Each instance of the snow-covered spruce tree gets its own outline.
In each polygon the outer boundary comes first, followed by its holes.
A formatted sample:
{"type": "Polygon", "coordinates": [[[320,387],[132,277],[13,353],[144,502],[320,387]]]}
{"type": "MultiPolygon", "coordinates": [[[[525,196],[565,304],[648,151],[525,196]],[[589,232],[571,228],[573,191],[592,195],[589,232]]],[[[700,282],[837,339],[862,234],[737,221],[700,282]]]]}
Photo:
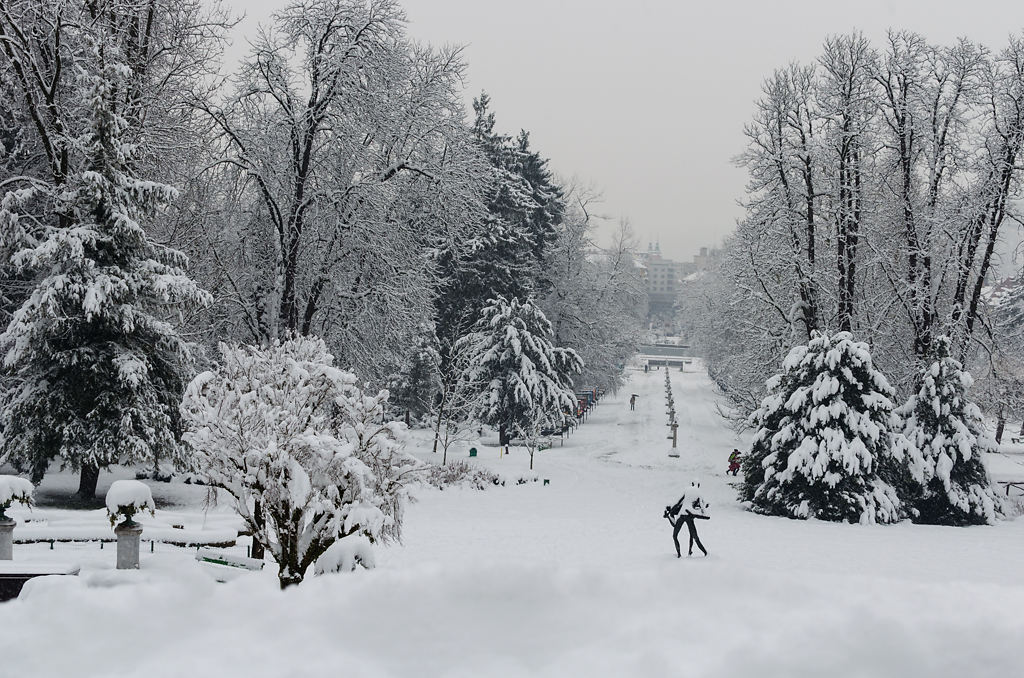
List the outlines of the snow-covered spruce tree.
{"type": "Polygon", "coordinates": [[[902,517],[901,501],[894,486],[900,484],[900,466],[890,453],[890,426],[893,391],[884,376],[873,367],[868,347],[844,331],[831,336],[815,331],[807,345],[794,346],[783,363],[783,372],[767,380],[768,394],[748,421],[756,430],[752,450],[744,459],[741,495],[759,513],[805,519],[810,518],[834,521],[891,523],[902,517]]]}
{"type": "Polygon", "coordinates": [[[1001,511],[1001,501],[993,489],[981,456],[982,452],[994,449],[994,444],[985,433],[979,408],[967,398],[966,392],[974,380],[949,353],[951,341],[945,335],[935,340],[936,359],[922,373],[918,392],[896,411],[903,423],[903,435],[897,442],[897,449],[903,451],[910,460],[909,466],[915,485],[910,500],[913,504],[912,519],[918,523],[951,525],[992,524],[1001,511]]]}
{"type": "Polygon", "coordinates": [[[470,130],[478,150],[489,165],[488,183],[481,186],[486,213],[481,223],[463,229],[464,237],[458,246],[444,245],[438,249],[437,264],[443,280],[435,299],[438,337],[442,339],[441,352],[445,370],[453,353],[453,347],[446,338],[463,336],[479,316],[488,301],[498,296],[523,299],[542,292],[546,281],[540,274],[546,265],[542,257],[555,239],[565,211],[565,196],[547,166],[547,161],[530,147],[529,135],[524,131],[515,139],[499,133],[495,130],[495,115],[490,109],[490,98],[485,92],[472,103],[476,115],[470,130]]]}
{"type": "Polygon", "coordinates": [[[323,340],[308,337],[276,342],[267,348],[220,345],[221,361],[215,369],[198,375],[189,386],[181,406],[186,431],[184,438],[194,452],[194,466],[213,485],[231,493],[239,513],[257,543],[261,544],[278,563],[281,588],[301,582],[309,566],[337,539],[357,533],[376,540],[399,537],[406,479],[419,465],[402,450],[403,425],[398,422],[381,423],[387,404],[387,391],[372,395],[361,392],[352,373],[336,368],[323,340]]]}
{"type": "Polygon", "coordinates": [[[404,415],[407,427],[414,420],[419,422],[427,418],[431,411],[440,386],[439,368],[441,360],[433,330],[429,325],[421,324],[417,329],[407,361],[400,371],[389,379],[388,387],[392,407],[404,415]]]}
{"type": "Polygon", "coordinates": [[[143,179],[136,174],[134,131],[122,114],[119,98],[130,84],[132,70],[122,62],[116,40],[107,40],[100,20],[95,31],[85,36],[90,52],[76,63],[83,132],[59,140],[69,147],[72,169],[63,185],[37,183],[0,208],[0,231],[16,233],[19,219],[34,221],[35,235],[22,239],[11,255],[10,264],[17,273],[33,279],[33,287],[0,336],[3,365],[12,382],[0,409],[0,457],[29,472],[38,482],[54,457],[81,472],[80,497],[93,497],[100,469],[114,463],[141,463],[174,458],[178,451],[179,400],[192,369],[189,347],[168,319],[190,305],[209,303],[209,297],[185,273],[187,258],[150,240],[140,222],[176,196],[173,187],[143,179]],[[46,204],[42,218],[34,211],[46,204]]]}
{"type": "MultiPolygon", "coordinates": [[[[582,371],[583,363],[574,350],[554,346],[551,342],[552,329],[549,321],[531,299],[521,302],[515,298],[508,300],[499,296],[488,303],[472,333],[459,340],[459,348],[466,350],[468,365],[464,376],[478,396],[474,410],[476,418],[484,423],[498,428],[500,445],[506,445],[512,436],[517,434],[533,442],[537,432],[542,426],[560,426],[563,420],[563,409],[574,407],[576,402],[572,387],[572,376],[582,371]]],[[[531,469],[533,464],[533,445],[531,445],[531,469]]]]}

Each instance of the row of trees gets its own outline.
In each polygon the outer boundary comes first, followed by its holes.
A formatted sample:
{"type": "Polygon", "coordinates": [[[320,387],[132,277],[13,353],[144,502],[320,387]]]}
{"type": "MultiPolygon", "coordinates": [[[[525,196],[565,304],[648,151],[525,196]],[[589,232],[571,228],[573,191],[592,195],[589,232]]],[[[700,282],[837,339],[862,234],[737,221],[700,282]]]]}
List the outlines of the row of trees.
{"type": "Polygon", "coordinates": [[[964,39],[944,47],[911,32],[891,32],[881,46],[856,33],[827,40],[817,61],[776,70],[766,81],[753,118],[746,128],[749,145],[737,161],[749,171],[746,214],[727,243],[720,267],[691,287],[686,315],[707,355],[710,373],[738,410],[740,420],[757,408],[772,365],[794,345],[806,343],[815,331],[848,331],[869,344],[876,364],[891,377],[897,394],[904,398],[919,390],[923,369],[940,357],[937,337],[949,337],[949,353],[980,377],[977,394],[982,405],[1002,421],[1022,404],[1021,324],[1015,294],[1000,304],[989,303],[987,291],[999,262],[997,248],[1015,216],[1015,198],[1019,196],[1024,136],[1024,39],[1013,36],[1004,48],[994,51],[964,39]]]}
{"type": "Polygon", "coordinates": [[[841,331],[831,336],[815,330],[808,343],[794,347],[783,362],[783,372],[768,380],[768,394],[748,422],[756,429],[751,453],[744,458],[741,495],[758,512],[789,517],[871,523],[891,523],[906,518],[926,524],[970,525],[992,523],[1001,512],[1001,501],[992,488],[980,455],[992,447],[983,430],[980,411],[964,394],[973,382],[957,360],[949,355],[951,341],[946,337],[935,338],[937,357],[921,374],[919,390],[898,407],[894,406],[895,392],[883,374],[874,366],[868,345],[841,331]]]}
{"type": "Polygon", "coordinates": [[[685,304],[696,340],[706,354],[710,375],[728,397],[736,423],[756,429],[751,453],[745,459],[741,495],[756,511],[789,517],[888,523],[907,518],[918,522],[961,525],[993,522],[1002,509],[980,458],[990,447],[979,409],[966,395],[973,382],[964,365],[984,376],[975,392],[1002,424],[1019,403],[1021,386],[1019,293],[1014,285],[997,299],[989,288],[1006,224],[1015,222],[1014,201],[1019,194],[1024,133],[1024,40],[1014,37],[996,53],[964,39],[951,46],[934,45],[911,32],[891,32],[879,47],[857,33],[828,39],[814,64],[793,64],[769,76],[747,129],[748,148],[737,160],[749,173],[745,216],[727,243],[719,267],[691,285],[685,304]],[[784,356],[782,373],[772,376],[772,367],[784,356]]]}
{"type": "Polygon", "coordinates": [[[575,373],[589,385],[615,388],[633,344],[643,298],[626,230],[606,249],[596,247],[586,193],[558,182],[526,134],[500,135],[486,94],[477,99],[470,120],[464,114],[460,85],[465,66],[458,48],[435,49],[410,39],[402,9],[395,0],[297,0],[278,13],[230,77],[212,70],[233,22],[216,4],[198,0],[0,1],[0,347],[4,359],[0,395],[0,456],[39,479],[54,460],[81,471],[80,495],[92,497],[100,470],[111,464],[191,463],[195,451],[182,441],[181,397],[196,371],[213,366],[216,343],[268,347],[302,336],[322,338],[332,361],[376,390],[389,385],[395,393],[387,413],[434,425],[439,438],[481,419],[501,430],[503,441],[560,418],[575,373]]]}

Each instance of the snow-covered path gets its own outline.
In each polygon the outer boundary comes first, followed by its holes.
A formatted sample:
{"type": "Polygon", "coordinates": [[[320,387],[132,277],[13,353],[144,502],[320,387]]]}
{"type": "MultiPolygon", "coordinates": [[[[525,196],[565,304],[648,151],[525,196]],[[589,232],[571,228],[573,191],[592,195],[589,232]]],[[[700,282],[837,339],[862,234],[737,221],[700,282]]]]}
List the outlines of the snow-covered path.
{"type": "MultiPolygon", "coordinates": [[[[660,518],[665,505],[675,502],[692,478],[719,475],[710,481],[709,498],[724,497],[731,503],[734,492],[724,484],[725,461],[734,444],[732,434],[722,426],[710,400],[695,397],[695,390],[708,388],[704,374],[671,372],[679,417],[679,458],[670,458],[663,371],[636,373],[632,382],[617,395],[605,397],[583,425],[563,443],[536,455],[535,471],[551,485],[540,483],[482,493],[466,490],[435,492],[408,510],[405,548],[389,550],[384,559],[403,565],[433,561],[448,563],[454,554],[460,560],[478,560],[482,563],[541,562],[572,566],[600,563],[602,568],[634,568],[640,559],[674,557],[668,522],[660,518]],[[627,403],[632,392],[638,395],[636,410],[631,412],[627,403]]],[[[498,471],[526,470],[529,459],[521,449],[500,458],[496,448],[485,448],[480,462],[498,471]]]]}
{"type": "MultiPolygon", "coordinates": [[[[1024,662],[1024,583],[1024,520],[984,528],[868,527],[766,518],[743,511],[725,473],[727,455],[737,442],[717,414],[712,390],[704,372],[671,372],[679,420],[679,458],[668,458],[663,371],[637,372],[619,395],[605,398],[588,421],[564,443],[536,456],[537,473],[551,482],[488,490],[424,491],[407,512],[405,544],[381,552],[378,570],[312,580],[282,593],[269,573],[219,586],[200,576],[185,557],[152,556],[139,573],[94,573],[92,585],[64,580],[36,588],[24,599],[0,606],[0,675],[45,676],[541,676],[1002,676],[1019,675],[1024,662]],[[676,559],[664,510],[693,478],[700,477],[713,517],[698,527],[711,556],[676,559]],[[637,411],[629,411],[629,394],[638,393],[637,411]]],[[[483,448],[478,462],[511,473],[529,465],[525,452],[499,458],[495,448],[483,448]]]]}

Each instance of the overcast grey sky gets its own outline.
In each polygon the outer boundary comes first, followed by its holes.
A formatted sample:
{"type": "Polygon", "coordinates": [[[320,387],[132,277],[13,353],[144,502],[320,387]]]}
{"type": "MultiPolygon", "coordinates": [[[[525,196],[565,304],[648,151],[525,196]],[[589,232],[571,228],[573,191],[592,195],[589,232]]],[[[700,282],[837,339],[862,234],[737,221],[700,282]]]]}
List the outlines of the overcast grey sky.
{"type": "MultiPolygon", "coordinates": [[[[731,230],[741,210],[735,205],[745,187],[745,173],[730,162],[744,147],[742,131],[763,80],[775,68],[794,60],[808,61],[816,57],[826,35],[859,29],[879,45],[888,27],[915,29],[933,42],[946,44],[963,35],[995,49],[1001,47],[1010,33],[1024,30],[1024,5],[1018,0],[859,0],[855,3],[826,0],[634,0],[630,2],[601,0],[403,0],[411,36],[424,42],[467,45],[467,103],[483,88],[489,92],[500,130],[509,133],[527,128],[535,147],[550,160],[555,172],[601,188],[605,197],[601,211],[614,219],[628,217],[645,248],[648,240],[659,239],[665,255],[686,259],[702,245],[715,245],[731,230]]],[[[242,39],[288,0],[224,0],[248,17],[236,31],[242,39]]]]}

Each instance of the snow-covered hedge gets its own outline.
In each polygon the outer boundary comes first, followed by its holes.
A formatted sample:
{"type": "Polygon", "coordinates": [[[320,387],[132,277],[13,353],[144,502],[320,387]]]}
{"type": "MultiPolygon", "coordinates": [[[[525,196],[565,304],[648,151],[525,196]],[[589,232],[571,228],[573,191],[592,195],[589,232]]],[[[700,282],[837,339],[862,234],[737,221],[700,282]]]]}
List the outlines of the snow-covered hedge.
{"type": "Polygon", "coordinates": [[[498,474],[464,460],[457,460],[444,465],[431,465],[422,478],[428,484],[439,489],[455,486],[468,486],[478,490],[482,490],[503,484],[498,474]]]}
{"type": "Polygon", "coordinates": [[[148,511],[152,516],[155,512],[155,505],[150,488],[139,480],[116,480],[111,485],[106,495],[105,501],[106,509],[112,526],[121,521],[131,524],[135,515],[142,511],[148,511]]]}

